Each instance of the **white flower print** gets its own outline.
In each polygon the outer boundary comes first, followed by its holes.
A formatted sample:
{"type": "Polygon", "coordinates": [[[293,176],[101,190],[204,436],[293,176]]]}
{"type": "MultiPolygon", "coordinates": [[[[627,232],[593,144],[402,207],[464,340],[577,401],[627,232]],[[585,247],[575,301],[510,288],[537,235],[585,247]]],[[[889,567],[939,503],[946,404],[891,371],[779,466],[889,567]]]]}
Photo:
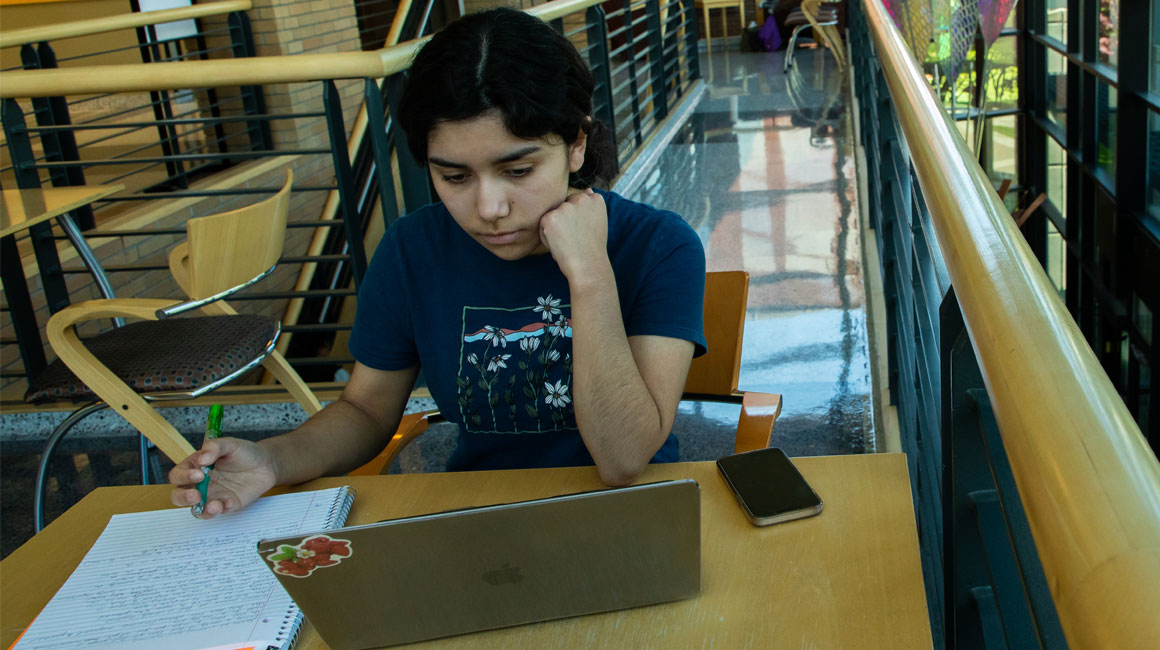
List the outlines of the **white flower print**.
{"type": "Polygon", "coordinates": [[[567,325],[567,319],[562,316],[551,326],[550,333],[554,336],[564,336],[567,325]]]}
{"type": "Polygon", "coordinates": [[[546,298],[540,297],[538,299],[539,305],[532,310],[536,313],[541,313],[543,320],[547,322],[552,322],[552,316],[561,314],[561,310],[558,308],[561,302],[561,299],[554,299],[550,293],[546,298]]]}
{"type": "Polygon", "coordinates": [[[490,341],[493,347],[497,347],[502,346],[506,348],[507,342],[506,337],[500,328],[490,325],[486,325],[484,328],[485,332],[483,336],[484,340],[490,341]]]}
{"type": "Polygon", "coordinates": [[[567,396],[569,387],[563,384],[561,380],[557,380],[554,385],[549,382],[545,382],[544,386],[547,391],[545,398],[545,403],[557,408],[562,408],[571,402],[571,398],[567,396]]]}
{"type": "Polygon", "coordinates": [[[502,354],[489,360],[487,369],[490,373],[500,368],[506,368],[506,361],[512,356],[509,354],[502,354]]]}
{"type": "Polygon", "coordinates": [[[524,351],[530,353],[536,350],[540,346],[540,341],[538,338],[529,336],[521,339],[520,346],[524,351]]]}
{"type": "Polygon", "coordinates": [[[478,365],[478,356],[474,353],[470,353],[467,357],[467,361],[472,365],[478,365]]]}
{"type": "Polygon", "coordinates": [[[555,350],[550,350],[547,356],[548,360],[554,362],[559,360],[560,356],[559,351],[555,350]]]}

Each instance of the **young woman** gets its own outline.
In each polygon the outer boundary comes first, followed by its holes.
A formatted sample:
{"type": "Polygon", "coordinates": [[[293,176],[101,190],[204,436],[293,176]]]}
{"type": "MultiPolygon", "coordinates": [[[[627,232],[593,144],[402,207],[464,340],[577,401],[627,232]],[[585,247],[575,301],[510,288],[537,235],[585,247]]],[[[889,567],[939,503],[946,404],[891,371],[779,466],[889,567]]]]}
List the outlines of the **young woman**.
{"type": "Polygon", "coordinates": [[[615,151],[592,114],[593,77],[573,45],[540,20],[515,9],[495,9],[465,17],[443,29],[422,49],[411,68],[398,115],[416,160],[425,161],[440,201],[398,220],[383,237],[361,286],[349,348],[358,362],[340,398],[292,432],[255,443],[229,438],[210,441],[170,472],[175,505],[196,504],[203,467],[216,462],[204,517],[243,507],[273,486],[348,472],[376,456],[394,433],[421,367],[442,415],[460,426],[459,442],[447,469],[457,470],[594,464],[606,485],[630,484],[650,461],[676,460],[676,440],[670,431],[692,356],[703,351],[702,310],[705,264],[698,235],[678,216],[594,188],[615,173],[615,151]]]}

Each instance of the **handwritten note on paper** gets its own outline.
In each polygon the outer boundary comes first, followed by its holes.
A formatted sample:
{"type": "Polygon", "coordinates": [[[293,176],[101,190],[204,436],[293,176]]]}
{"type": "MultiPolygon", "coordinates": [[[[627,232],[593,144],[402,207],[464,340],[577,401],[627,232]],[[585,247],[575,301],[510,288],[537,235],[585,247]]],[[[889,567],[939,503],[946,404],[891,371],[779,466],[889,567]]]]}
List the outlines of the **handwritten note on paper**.
{"type": "Polygon", "coordinates": [[[246,640],[275,639],[288,618],[297,616],[295,605],[254,550],[260,538],[292,535],[326,528],[335,504],[343,499],[345,487],[328,490],[280,495],[261,499],[244,510],[205,521],[195,519],[186,508],[114,516],[83,560],[15,646],[15,650],[84,649],[114,648],[118,650],[193,649],[233,645],[246,640]]]}

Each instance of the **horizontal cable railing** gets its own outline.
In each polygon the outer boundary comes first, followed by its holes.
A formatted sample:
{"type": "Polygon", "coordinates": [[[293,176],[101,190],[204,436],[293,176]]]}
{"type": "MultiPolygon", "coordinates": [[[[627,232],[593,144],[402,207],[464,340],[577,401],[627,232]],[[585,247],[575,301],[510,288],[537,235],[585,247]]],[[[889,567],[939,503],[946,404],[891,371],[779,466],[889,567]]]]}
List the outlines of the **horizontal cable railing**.
{"type": "MultiPolygon", "coordinates": [[[[293,165],[296,180],[286,254],[275,276],[231,299],[245,302],[244,309],[282,317],[293,303],[297,312],[286,323],[287,357],[302,368],[319,367],[307,381],[331,381],[336,368],[352,361],[339,340],[350,326],[350,304],[376,240],[396,217],[432,199],[427,172],[412,160],[389,113],[401,90],[403,73],[425,38],[378,50],[284,56],[252,56],[252,47],[234,58],[85,66],[74,60],[58,68],[4,71],[0,90],[5,112],[5,188],[116,182],[127,189],[97,203],[92,224],[81,224],[120,297],[140,295],[143,282],[160,293],[174,291],[166,270],[166,251],[183,237],[185,219],[249,203],[278,188],[281,168],[293,165]],[[355,149],[349,142],[360,101],[366,103],[367,146],[355,149]],[[128,133],[140,139],[110,152],[107,145],[128,133]],[[153,117],[140,111],[158,111],[148,97],[159,95],[166,108],[153,117]],[[76,137],[76,149],[58,147],[58,139],[76,137]],[[86,110],[89,105],[112,106],[112,111],[86,110]]],[[[619,41],[607,35],[620,23],[594,0],[557,0],[529,10],[569,37],[597,74],[596,113],[614,132],[622,164],[631,159],[676,103],[688,95],[698,79],[695,16],[692,0],[646,0],[632,4],[636,34],[626,29],[619,41]]],[[[93,295],[91,286],[74,287],[82,272],[75,252],[47,225],[39,234],[18,236],[24,276],[42,285],[48,312],[93,295]],[[41,256],[50,247],[61,262],[41,256]]],[[[44,362],[23,358],[19,368],[6,350],[3,376],[35,375],[44,362]]],[[[48,318],[44,306],[33,316],[33,331],[48,318]]],[[[414,1],[411,13],[424,12],[429,3],[414,1]]],[[[19,317],[21,309],[4,312],[5,321],[19,317]]]]}
{"type": "Polygon", "coordinates": [[[880,0],[863,0],[851,28],[872,217],[883,258],[890,331],[891,386],[912,471],[936,642],[945,634],[948,647],[969,647],[999,638],[1010,648],[1152,648],[1160,629],[1160,464],[1001,200],[918,67],[880,0]]]}

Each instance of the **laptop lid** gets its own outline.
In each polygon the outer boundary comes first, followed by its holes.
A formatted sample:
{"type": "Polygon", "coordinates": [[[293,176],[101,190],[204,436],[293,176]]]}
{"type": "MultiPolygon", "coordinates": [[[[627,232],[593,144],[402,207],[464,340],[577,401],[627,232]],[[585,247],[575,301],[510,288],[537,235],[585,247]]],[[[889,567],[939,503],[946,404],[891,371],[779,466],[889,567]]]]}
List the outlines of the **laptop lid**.
{"type": "Polygon", "coordinates": [[[700,487],[694,480],[676,480],[418,516],[258,542],[258,552],[331,650],[355,650],[410,642],[558,618],[634,607],[692,597],[700,592],[700,487]],[[285,546],[298,547],[310,561],[277,564],[285,546]]]}

